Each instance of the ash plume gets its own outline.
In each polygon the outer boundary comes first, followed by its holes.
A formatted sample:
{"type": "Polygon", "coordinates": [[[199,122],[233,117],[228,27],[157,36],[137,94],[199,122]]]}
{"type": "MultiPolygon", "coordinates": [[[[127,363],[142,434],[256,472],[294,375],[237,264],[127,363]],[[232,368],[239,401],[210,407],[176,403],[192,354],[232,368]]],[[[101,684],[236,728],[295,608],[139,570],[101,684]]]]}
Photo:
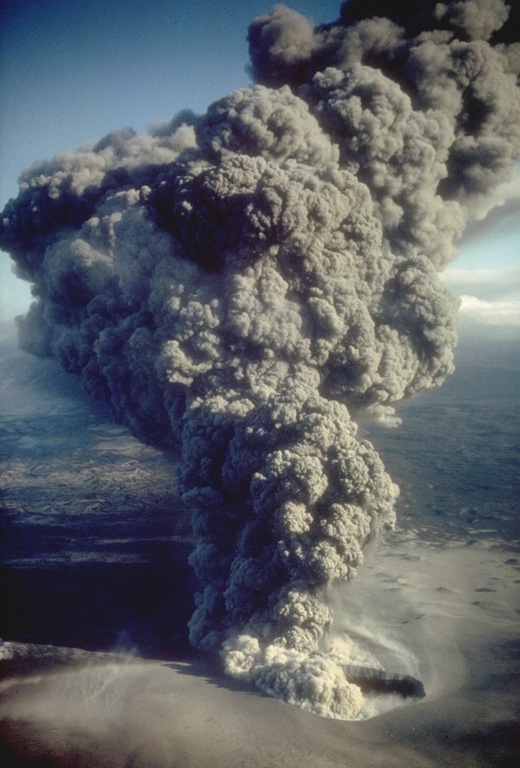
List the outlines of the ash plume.
{"type": "Polygon", "coordinates": [[[55,356],[66,369],[80,375],[87,391],[111,402],[115,416],[145,440],[181,450],[178,486],[191,515],[197,543],[190,560],[201,585],[189,633],[195,647],[221,653],[227,673],[317,714],[340,718],[357,717],[362,692],[347,680],[344,659],[326,643],[333,614],[326,596],[329,585],[352,578],[363,558],[363,546],[382,529],[393,526],[397,490],[370,442],[356,438],[357,416],[392,420],[392,403],[440,384],[453,369],[457,301],[439,280],[438,272],[455,254],[454,241],[480,209],[490,207],[495,187],[511,178],[520,150],[519,47],[508,21],[518,10],[501,0],[463,0],[445,3],[397,4],[352,1],[344,4],[338,22],[315,29],[306,18],[280,4],[250,25],[251,72],[257,84],[216,101],[202,117],[187,112],[144,137],[123,129],[98,143],[33,166],[21,176],[19,196],[3,210],[0,245],[13,256],[19,276],[33,283],[35,301],[19,325],[20,344],[34,354],[55,356]]]}

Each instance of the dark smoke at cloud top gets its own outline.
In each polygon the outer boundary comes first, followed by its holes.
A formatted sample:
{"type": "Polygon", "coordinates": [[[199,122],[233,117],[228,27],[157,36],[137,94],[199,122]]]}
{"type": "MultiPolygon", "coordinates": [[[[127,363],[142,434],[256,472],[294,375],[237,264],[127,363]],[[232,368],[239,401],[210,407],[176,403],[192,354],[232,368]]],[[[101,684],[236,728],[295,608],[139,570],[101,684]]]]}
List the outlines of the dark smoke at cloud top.
{"type": "Polygon", "coordinates": [[[437,271],[456,255],[452,244],[481,205],[489,206],[495,186],[511,177],[520,148],[517,44],[498,34],[510,11],[505,2],[425,3],[411,14],[406,3],[389,19],[379,14],[384,3],[345,3],[340,21],[314,30],[306,19],[281,5],[252,23],[249,34],[255,87],[223,97],[198,118],[186,112],[144,137],[125,130],[108,135],[99,143],[36,165],[21,175],[20,195],[3,210],[0,243],[15,259],[19,276],[32,282],[36,301],[19,324],[21,344],[35,354],[56,356],[65,368],[80,375],[87,391],[111,402],[115,415],[144,439],[180,450],[179,489],[190,510],[197,544],[190,560],[201,585],[189,635],[198,648],[220,651],[228,674],[255,682],[260,689],[324,716],[355,717],[360,709],[360,690],[345,679],[348,659],[326,648],[332,616],[326,597],[328,585],[354,577],[366,542],[393,522],[397,491],[370,443],[356,439],[357,415],[392,420],[392,403],[441,383],[453,368],[457,301],[440,282],[437,271]]]}

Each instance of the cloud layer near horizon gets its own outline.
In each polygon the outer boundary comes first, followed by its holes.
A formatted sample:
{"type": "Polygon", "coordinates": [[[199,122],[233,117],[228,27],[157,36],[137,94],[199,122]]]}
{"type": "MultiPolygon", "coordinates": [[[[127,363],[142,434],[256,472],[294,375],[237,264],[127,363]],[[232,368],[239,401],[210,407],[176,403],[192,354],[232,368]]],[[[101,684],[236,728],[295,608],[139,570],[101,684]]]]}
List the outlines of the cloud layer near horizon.
{"type": "Polygon", "coordinates": [[[520,267],[515,265],[498,268],[476,269],[472,270],[450,266],[442,275],[443,282],[461,298],[460,313],[462,319],[469,319],[479,324],[509,326],[518,326],[520,322],[520,267]]]}

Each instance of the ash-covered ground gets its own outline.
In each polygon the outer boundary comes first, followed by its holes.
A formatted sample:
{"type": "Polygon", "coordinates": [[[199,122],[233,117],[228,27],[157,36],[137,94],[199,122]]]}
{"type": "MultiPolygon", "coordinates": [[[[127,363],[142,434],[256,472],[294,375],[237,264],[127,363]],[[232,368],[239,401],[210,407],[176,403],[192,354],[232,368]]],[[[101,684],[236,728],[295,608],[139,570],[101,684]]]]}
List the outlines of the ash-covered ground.
{"type": "Polygon", "coordinates": [[[175,459],[134,439],[126,429],[114,423],[107,407],[92,407],[92,400],[82,391],[76,378],[61,371],[53,361],[39,360],[18,351],[13,341],[3,344],[1,367],[1,585],[3,606],[0,636],[35,643],[73,644],[88,649],[136,650],[145,654],[164,655],[186,643],[186,624],[193,610],[194,580],[186,559],[192,547],[189,520],[174,490],[175,459]]]}

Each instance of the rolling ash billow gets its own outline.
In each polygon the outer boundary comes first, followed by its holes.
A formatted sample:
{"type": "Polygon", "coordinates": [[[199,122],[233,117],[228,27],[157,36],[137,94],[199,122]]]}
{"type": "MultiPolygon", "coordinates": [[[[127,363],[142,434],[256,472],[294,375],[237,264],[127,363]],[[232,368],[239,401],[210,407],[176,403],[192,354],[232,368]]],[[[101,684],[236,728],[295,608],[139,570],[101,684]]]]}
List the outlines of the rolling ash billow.
{"type": "Polygon", "coordinates": [[[227,674],[319,715],[354,719],[360,710],[361,689],[347,679],[345,659],[326,641],[333,617],[326,596],[330,586],[351,579],[362,561],[362,547],[382,529],[393,527],[397,490],[370,442],[356,439],[357,417],[392,420],[392,403],[440,384],[453,369],[457,301],[439,280],[438,272],[456,254],[453,244],[469,221],[492,207],[495,188],[512,178],[520,149],[519,44],[514,40],[518,8],[498,0],[411,4],[354,0],[343,5],[340,21],[314,29],[307,19],[280,4],[250,26],[251,75],[258,84],[217,100],[202,117],[185,112],[145,136],[124,129],[75,152],[33,166],[21,176],[19,196],[4,209],[0,243],[15,258],[17,274],[32,283],[35,301],[18,326],[22,347],[37,355],[54,355],[94,396],[111,401],[115,415],[144,440],[182,450],[177,486],[191,513],[196,544],[191,561],[200,584],[190,628],[191,643],[199,649],[220,652],[227,674]]]}

